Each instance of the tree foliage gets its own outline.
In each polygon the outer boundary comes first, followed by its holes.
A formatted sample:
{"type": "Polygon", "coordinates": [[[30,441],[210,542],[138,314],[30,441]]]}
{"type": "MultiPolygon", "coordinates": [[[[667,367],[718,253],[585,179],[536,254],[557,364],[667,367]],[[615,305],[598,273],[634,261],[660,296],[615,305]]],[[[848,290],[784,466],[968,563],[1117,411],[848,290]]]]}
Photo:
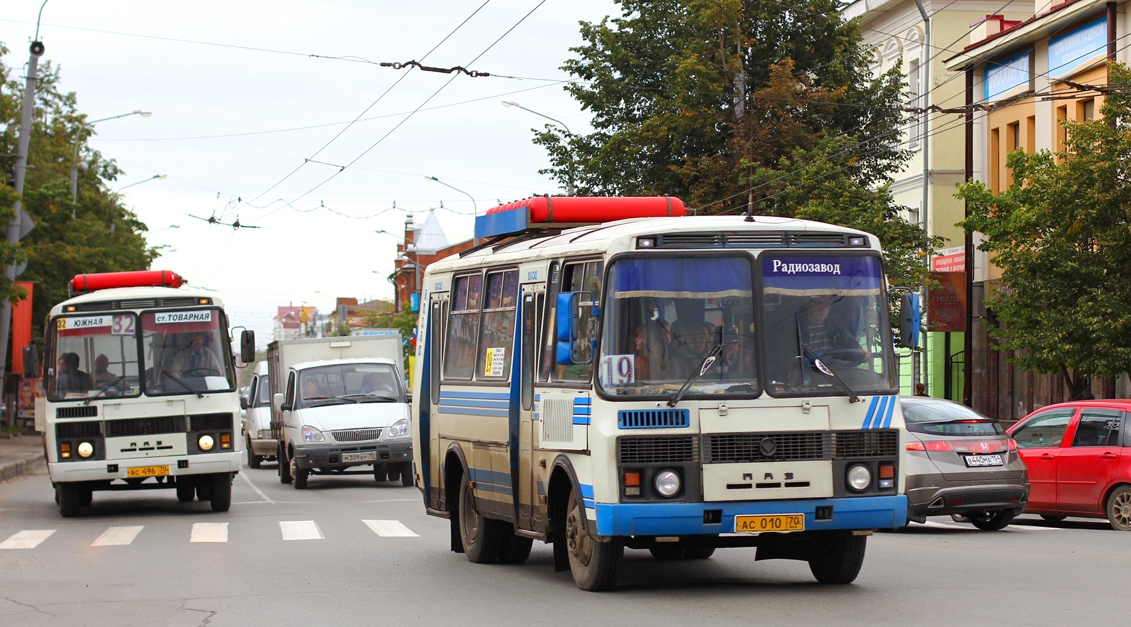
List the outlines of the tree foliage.
{"type": "Polygon", "coordinates": [[[414,354],[415,348],[411,340],[417,324],[418,314],[410,310],[409,302],[403,303],[400,311],[395,311],[394,305],[390,302],[385,302],[385,306],[380,307],[385,311],[369,311],[362,309],[353,310],[354,314],[363,318],[366,327],[373,328],[396,329],[400,331],[403,342],[403,357],[406,359],[414,354]]]}
{"type": "MultiPolygon", "coordinates": [[[[143,234],[147,229],[107,186],[122,173],[115,163],[83,145],[93,131],[77,108],[77,95],[59,91],[60,72],[48,62],[39,65],[33,121],[22,206],[37,225],[14,249],[0,243],[0,264],[6,264],[16,255],[27,259],[27,269],[16,280],[37,282],[33,311],[33,338],[42,335],[41,325],[51,307],[67,297],[67,283],[75,274],[148,269],[159,251],[146,243],[143,234]],[[76,141],[80,144],[79,161],[88,165],[79,172],[77,202],[73,202],[70,188],[76,141]]],[[[9,65],[0,65],[0,164],[5,175],[0,190],[0,220],[7,222],[17,197],[13,186],[24,86],[9,65]]],[[[11,297],[13,286],[0,283],[0,298],[11,297]]],[[[10,52],[0,43],[0,58],[10,52]]]]}
{"type": "Polygon", "coordinates": [[[594,133],[574,136],[548,124],[534,139],[548,150],[552,166],[544,171],[560,181],[573,181],[580,195],[676,195],[703,213],[738,213],[752,200],[755,213],[814,219],[865,229],[878,235],[888,250],[888,270],[898,285],[916,286],[924,282],[923,253],[941,243],[925,236],[921,228],[902,221],[885,182],[908,157],[898,144],[904,98],[902,76],[895,70],[873,79],[856,23],[841,20],[838,0],[621,0],[622,17],[580,25],[585,44],[573,50],[579,55],[562,67],[581,80],[565,88],[593,117],[594,133]]]}
{"type": "Polygon", "coordinates": [[[1109,92],[1101,108],[1102,118],[1079,123],[1063,121],[1068,137],[1062,152],[1010,153],[1006,165],[1013,172],[1009,188],[996,195],[980,181],[961,185],[959,197],[967,199],[971,215],[962,223],[966,230],[983,232],[987,239],[979,247],[992,254],[992,262],[1003,271],[1001,281],[987,296],[987,303],[999,325],[988,325],[996,350],[1017,351],[1015,359],[1020,368],[1042,374],[1064,374],[1071,392],[1080,393],[1089,375],[1114,376],[1131,370],[1131,128],[1131,70],[1121,64],[1109,64],[1109,92]]]}

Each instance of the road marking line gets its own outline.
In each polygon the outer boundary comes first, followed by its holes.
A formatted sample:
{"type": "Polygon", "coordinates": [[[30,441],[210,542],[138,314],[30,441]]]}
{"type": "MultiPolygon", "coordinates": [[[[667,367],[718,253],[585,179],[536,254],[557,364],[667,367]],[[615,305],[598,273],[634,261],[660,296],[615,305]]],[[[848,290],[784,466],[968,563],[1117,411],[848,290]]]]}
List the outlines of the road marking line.
{"type": "Polygon", "coordinates": [[[273,503],[274,501],[258,488],[250,479],[246,473],[239,473],[239,476],[265,501],[269,503],[273,503]]]}
{"type": "Polygon", "coordinates": [[[295,540],[316,540],[325,539],[319,528],[314,521],[280,521],[279,523],[282,533],[282,538],[284,541],[295,540]]]}
{"type": "Polygon", "coordinates": [[[194,523],[193,525],[190,542],[217,542],[222,543],[228,541],[228,523],[194,523]]]}
{"type": "Polygon", "coordinates": [[[10,537],[2,543],[0,543],[0,549],[33,549],[53,534],[57,530],[23,530],[10,537]]]}
{"type": "Polygon", "coordinates": [[[93,547],[100,546],[122,546],[131,544],[132,542],[142,530],[145,526],[127,526],[123,527],[110,527],[90,545],[93,547]]]}
{"type": "Polygon", "coordinates": [[[366,525],[379,536],[384,537],[420,537],[413,532],[399,521],[395,520],[362,520],[366,525]]]}

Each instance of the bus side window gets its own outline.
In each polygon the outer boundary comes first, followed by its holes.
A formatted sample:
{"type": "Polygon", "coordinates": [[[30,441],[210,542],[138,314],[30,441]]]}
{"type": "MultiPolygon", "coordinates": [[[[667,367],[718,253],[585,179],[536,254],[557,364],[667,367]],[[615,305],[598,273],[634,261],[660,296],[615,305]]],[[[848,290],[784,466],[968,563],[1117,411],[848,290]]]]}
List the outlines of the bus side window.
{"type": "Polygon", "coordinates": [[[430,388],[428,392],[434,405],[439,403],[440,378],[443,339],[444,319],[443,315],[444,307],[444,301],[435,301],[432,305],[428,323],[431,333],[424,331],[429,343],[426,349],[430,351],[430,388]]]}
{"type": "MultiPolygon", "coordinates": [[[[603,262],[599,260],[565,264],[562,281],[563,291],[576,292],[586,292],[591,294],[593,303],[600,303],[602,294],[601,287],[603,268],[603,262]]],[[[575,382],[586,381],[591,378],[595,360],[591,355],[587,362],[568,366],[556,365],[554,380],[575,381],[575,382]]],[[[578,319],[580,334],[592,341],[596,340],[597,327],[599,326],[599,305],[585,307],[578,319]]],[[[553,298],[558,298],[556,293],[553,298]]]]}
{"type": "Polygon", "coordinates": [[[533,365],[537,340],[536,326],[537,314],[534,295],[528,294],[523,299],[521,349],[522,361],[520,370],[521,384],[521,397],[523,410],[531,410],[533,402],[533,365]]]}
{"type": "Polygon", "coordinates": [[[560,289],[559,267],[557,262],[553,262],[550,267],[548,288],[544,308],[543,321],[539,336],[541,338],[542,356],[537,379],[541,382],[548,381],[551,370],[554,366],[556,345],[555,331],[556,299],[560,289]]]}

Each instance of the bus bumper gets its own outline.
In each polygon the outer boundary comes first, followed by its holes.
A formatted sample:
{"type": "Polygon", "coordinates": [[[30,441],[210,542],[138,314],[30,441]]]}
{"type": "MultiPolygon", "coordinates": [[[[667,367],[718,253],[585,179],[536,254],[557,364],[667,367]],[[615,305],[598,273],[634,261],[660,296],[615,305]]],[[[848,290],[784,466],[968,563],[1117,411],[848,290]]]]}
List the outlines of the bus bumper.
{"type": "Polygon", "coordinates": [[[166,476],[179,476],[237,472],[241,469],[242,455],[240,451],[185,456],[177,456],[138,458],[115,460],[48,462],[49,475],[53,483],[84,481],[104,481],[129,478],[128,469],[133,468],[166,466],[168,471],[166,476]],[[187,467],[180,467],[184,463],[187,467]]]}
{"type": "Polygon", "coordinates": [[[867,497],[816,499],[789,501],[754,502],[660,503],[595,504],[597,535],[606,537],[619,536],[672,536],[733,533],[735,529],[735,515],[804,514],[806,531],[892,529],[902,527],[907,523],[908,502],[905,495],[867,497]],[[822,519],[817,519],[818,508],[822,508],[822,519]],[[708,523],[704,520],[718,521],[708,523]]]}

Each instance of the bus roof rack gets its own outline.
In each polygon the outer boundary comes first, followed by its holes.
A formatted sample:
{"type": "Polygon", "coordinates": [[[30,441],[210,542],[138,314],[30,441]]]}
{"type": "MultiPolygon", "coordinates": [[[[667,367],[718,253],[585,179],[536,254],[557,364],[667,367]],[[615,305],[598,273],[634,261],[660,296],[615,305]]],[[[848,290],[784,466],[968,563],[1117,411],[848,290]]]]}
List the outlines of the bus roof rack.
{"type": "Polygon", "coordinates": [[[76,275],[68,284],[69,295],[73,296],[106,289],[129,287],[163,287],[178,288],[185,283],[184,279],[176,273],[166,270],[147,270],[145,271],[136,271],[84,274],[76,275]]]}
{"type": "Polygon", "coordinates": [[[477,216],[475,222],[476,237],[483,239],[499,236],[513,235],[534,230],[561,230],[567,227],[596,224],[631,218],[684,216],[688,210],[679,198],[667,196],[629,197],[553,197],[545,195],[515,201],[491,208],[483,215],[477,216]]]}

